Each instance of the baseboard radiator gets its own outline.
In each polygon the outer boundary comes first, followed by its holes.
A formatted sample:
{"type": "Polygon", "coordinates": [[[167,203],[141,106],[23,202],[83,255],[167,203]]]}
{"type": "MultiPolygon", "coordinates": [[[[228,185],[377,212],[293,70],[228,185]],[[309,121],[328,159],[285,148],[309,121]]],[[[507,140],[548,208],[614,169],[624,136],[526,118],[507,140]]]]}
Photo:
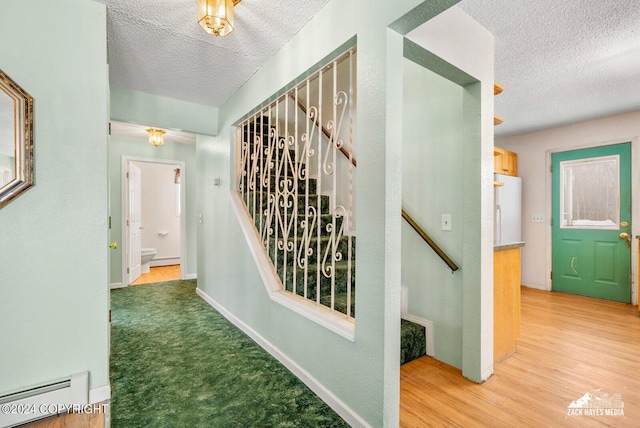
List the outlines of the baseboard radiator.
{"type": "Polygon", "coordinates": [[[6,395],[0,396],[0,428],[14,427],[28,422],[46,417],[79,409],[88,404],[89,388],[89,372],[85,371],[66,378],[6,395]]]}

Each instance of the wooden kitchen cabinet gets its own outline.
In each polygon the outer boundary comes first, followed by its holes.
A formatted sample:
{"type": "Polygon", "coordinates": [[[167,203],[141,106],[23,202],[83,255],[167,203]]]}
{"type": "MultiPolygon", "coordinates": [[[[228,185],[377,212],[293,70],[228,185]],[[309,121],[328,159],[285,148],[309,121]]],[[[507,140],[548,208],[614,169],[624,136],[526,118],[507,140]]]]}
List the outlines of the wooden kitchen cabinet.
{"type": "Polygon", "coordinates": [[[506,246],[504,249],[495,249],[494,254],[494,364],[502,361],[516,351],[516,342],[520,334],[521,310],[521,283],[521,251],[520,244],[506,246]]]}
{"type": "Polygon", "coordinates": [[[514,176],[518,176],[518,167],[517,169],[518,162],[517,153],[496,147],[494,147],[494,173],[507,175],[514,176]]]}

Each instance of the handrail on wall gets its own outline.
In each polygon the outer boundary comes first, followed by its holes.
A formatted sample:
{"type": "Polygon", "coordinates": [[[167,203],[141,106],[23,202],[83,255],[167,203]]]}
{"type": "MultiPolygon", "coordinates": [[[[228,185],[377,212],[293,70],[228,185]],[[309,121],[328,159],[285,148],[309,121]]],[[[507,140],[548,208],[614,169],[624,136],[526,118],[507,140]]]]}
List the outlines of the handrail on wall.
{"type": "Polygon", "coordinates": [[[438,255],[448,266],[453,272],[459,269],[458,265],[448,256],[428,234],[424,231],[406,211],[402,208],[402,216],[409,224],[422,238],[438,255]]]}

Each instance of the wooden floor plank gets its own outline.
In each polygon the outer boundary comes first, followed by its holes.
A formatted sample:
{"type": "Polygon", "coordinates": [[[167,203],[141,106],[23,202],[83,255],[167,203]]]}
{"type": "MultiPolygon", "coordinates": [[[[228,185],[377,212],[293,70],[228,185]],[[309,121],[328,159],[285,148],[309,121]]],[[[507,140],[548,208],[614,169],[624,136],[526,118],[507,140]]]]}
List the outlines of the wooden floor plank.
{"type": "Polygon", "coordinates": [[[105,428],[105,417],[108,418],[108,405],[105,401],[90,407],[93,409],[97,409],[97,411],[92,411],[84,413],[77,413],[61,414],[19,426],[22,428],[105,428]],[[105,412],[102,411],[103,408],[105,412]]]}
{"type": "Polygon", "coordinates": [[[400,422],[402,427],[427,427],[432,426],[471,427],[635,427],[640,426],[640,321],[636,307],[628,305],[579,296],[522,288],[522,327],[516,353],[494,367],[494,375],[486,382],[480,385],[463,378],[460,371],[429,357],[423,357],[401,367],[401,393],[400,422]],[[620,392],[624,406],[624,416],[568,416],[568,405],[586,393],[598,391],[612,395],[620,392]]]}
{"type": "Polygon", "coordinates": [[[143,274],[130,285],[138,285],[159,282],[176,280],[180,279],[180,265],[173,265],[169,266],[150,267],[150,273],[143,274]]]}

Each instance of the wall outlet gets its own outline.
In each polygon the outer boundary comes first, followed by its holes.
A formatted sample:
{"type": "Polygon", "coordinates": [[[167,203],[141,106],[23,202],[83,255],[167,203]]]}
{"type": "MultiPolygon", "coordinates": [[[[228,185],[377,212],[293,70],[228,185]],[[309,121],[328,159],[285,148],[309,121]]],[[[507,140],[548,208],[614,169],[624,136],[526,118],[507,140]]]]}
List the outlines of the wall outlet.
{"type": "Polygon", "coordinates": [[[443,231],[450,231],[452,230],[451,221],[451,214],[442,214],[441,218],[442,228],[443,231]]]}
{"type": "Polygon", "coordinates": [[[536,223],[544,223],[545,221],[545,216],[542,214],[533,214],[531,218],[531,222],[536,223]]]}

